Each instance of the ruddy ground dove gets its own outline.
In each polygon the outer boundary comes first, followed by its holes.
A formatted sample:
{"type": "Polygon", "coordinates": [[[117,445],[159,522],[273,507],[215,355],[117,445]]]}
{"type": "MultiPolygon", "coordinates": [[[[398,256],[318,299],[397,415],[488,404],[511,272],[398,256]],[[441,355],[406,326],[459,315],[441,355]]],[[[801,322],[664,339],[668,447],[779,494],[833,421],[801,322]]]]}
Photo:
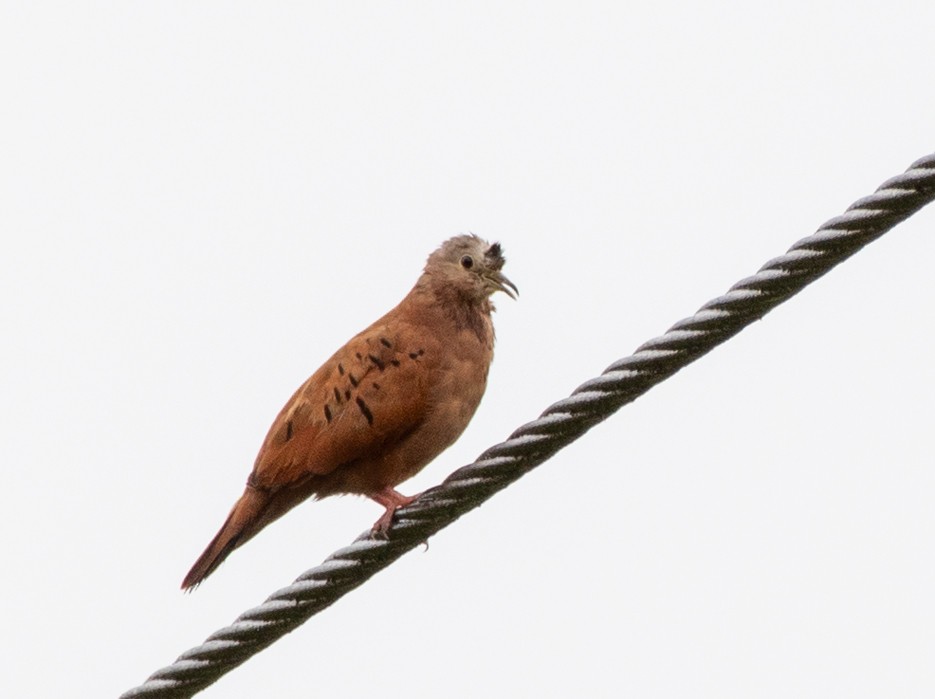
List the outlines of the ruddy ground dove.
{"type": "Polygon", "coordinates": [[[490,244],[474,235],[459,235],[447,241],[429,256],[424,271],[409,294],[392,310],[349,341],[319,368],[296,392],[277,416],[260,450],[245,489],[224,524],[181,583],[184,590],[200,584],[234,550],[306,498],[348,493],[365,495],[387,508],[372,529],[385,535],[396,509],[414,500],[397,492],[394,487],[417,473],[462,434],[484,394],[494,343],[491,295],[500,290],[515,298],[516,287],[500,272],[505,262],[499,243],[490,244]]]}

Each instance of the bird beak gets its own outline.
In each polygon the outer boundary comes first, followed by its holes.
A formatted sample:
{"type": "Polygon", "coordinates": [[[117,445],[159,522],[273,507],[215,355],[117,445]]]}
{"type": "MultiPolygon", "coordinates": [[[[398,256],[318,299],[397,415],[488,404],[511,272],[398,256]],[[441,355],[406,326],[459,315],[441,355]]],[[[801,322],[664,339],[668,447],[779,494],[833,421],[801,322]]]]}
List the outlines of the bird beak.
{"type": "Polygon", "coordinates": [[[504,275],[498,271],[490,271],[486,278],[490,285],[495,291],[498,290],[503,292],[516,301],[519,293],[517,287],[504,275]]]}

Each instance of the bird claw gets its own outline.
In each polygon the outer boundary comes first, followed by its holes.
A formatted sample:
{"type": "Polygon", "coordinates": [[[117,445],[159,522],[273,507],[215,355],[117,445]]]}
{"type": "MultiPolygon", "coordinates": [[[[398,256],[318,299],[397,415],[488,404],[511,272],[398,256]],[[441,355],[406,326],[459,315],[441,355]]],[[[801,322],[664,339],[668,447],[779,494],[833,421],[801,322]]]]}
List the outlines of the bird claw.
{"type": "Polygon", "coordinates": [[[371,529],[371,538],[389,540],[389,530],[392,525],[393,518],[397,507],[388,507],[384,513],[373,525],[371,529]]]}
{"type": "MultiPolygon", "coordinates": [[[[389,531],[397,508],[388,508],[386,512],[375,522],[371,529],[370,536],[371,539],[376,539],[389,540],[389,531]]],[[[424,546],[425,553],[429,550],[429,542],[427,538],[418,545],[424,546]]]]}
{"type": "Polygon", "coordinates": [[[376,538],[389,539],[389,531],[392,525],[395,514],[400,507],[404,507],[412,503],[419,496],[404,496],[391,488],[387,488],[383,490],[369,495],[370,498],[385,506],[385,511],[381,517],[375,522],[371,529],[371,538],[376,538]]]}

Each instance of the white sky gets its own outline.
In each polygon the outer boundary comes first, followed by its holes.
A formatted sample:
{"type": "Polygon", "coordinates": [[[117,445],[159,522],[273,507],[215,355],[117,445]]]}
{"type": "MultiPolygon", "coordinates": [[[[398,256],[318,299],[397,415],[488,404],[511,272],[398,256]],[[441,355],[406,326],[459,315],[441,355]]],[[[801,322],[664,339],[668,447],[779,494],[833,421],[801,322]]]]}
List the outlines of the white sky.
{"type": "MultiPolygon", "coordinates": [[[[486,398],[464,438],[401,490],[414,493],[437,482],[612,362],[720,293],[934,147],[935,101],[932,80],[935,3],[741,3],[289,3],[4,3],[0,8],[0,324],[0,457],[3,467],[0,695],[115,697],[367,529],[381,510],[369,500],[345,498],[303,505],[241,549],[194,595],[180,594],[178,584],[238,496],[269,423],[291,393],[337,346],[403,297],[435,245],[466,230],[503,243],[520,301],[499,300],[497,353],[486,398]]],[[[371,696],[930,697],[935,691],[935,471],[932,460],[935,209],[909,221],[747,331],[623,411],[493,500],[206,691],[205,698],[371,696]]]]}

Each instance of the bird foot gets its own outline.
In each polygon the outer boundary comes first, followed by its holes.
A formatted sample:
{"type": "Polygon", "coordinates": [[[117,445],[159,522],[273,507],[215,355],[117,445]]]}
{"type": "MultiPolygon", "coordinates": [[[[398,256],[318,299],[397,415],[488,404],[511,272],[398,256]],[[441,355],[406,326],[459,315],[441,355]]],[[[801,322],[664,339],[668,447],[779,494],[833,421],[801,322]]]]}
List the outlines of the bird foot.
{"type": "Polygon", "coordinates": [[[414,501],[418,496],[405,496],[391,488],[387,488],[371,495],[369,497],[382,505],[386,508],[384,513],[374,524],[371,529],[371,537],[378,538],[388,539],[388,532],[391,527],[397,509],[408,505],[414,501]]]}
{"type": "Polygon", "coordinates": [[[371,529],[371,538],[389,539],[388,532],[395,514],[396,507],[389,507],[384,513],[373,525],[371,529]]]}

